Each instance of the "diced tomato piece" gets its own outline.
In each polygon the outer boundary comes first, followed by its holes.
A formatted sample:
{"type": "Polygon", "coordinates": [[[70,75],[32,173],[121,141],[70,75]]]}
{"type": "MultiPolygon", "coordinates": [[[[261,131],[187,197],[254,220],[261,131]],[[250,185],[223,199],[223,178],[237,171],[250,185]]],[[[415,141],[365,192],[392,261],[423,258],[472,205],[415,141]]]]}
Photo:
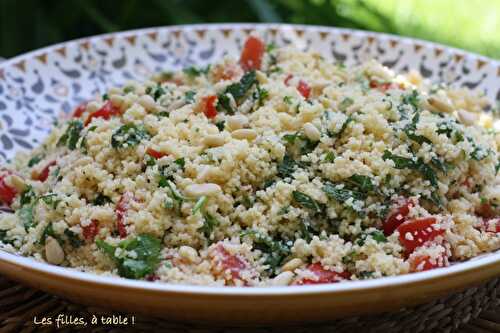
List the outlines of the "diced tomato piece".
{"type": "Polygon", "coordinates": [[[330,270],[326,270],[320,263],[313,263],[308,266],[308,270],[310,270],[318,279],[309,279],[305,278],[295,283],[295,284],[302,285],[320,284],[329,283],[334,283],[350,279],[351,274],[348,271],[338,272],[330,270]]]}
{"type": "Polygon", "coordinates": [[[416,205],[412,200],[408,199],[404,199],[401,205],[391,211],[391,212],[387,217],[383,224],[383,230],[385,235],[388,236],[392,234],[402,223],[406,221],[406,218],[409,213],[410,209],[416,205]]]}
{"type": "Polygon", "coordinates": [[[145,280],[153,282],[161,279],[160,278],[158,275],[154,274],[151,274],[147,276],[146,275],[145,280]]]}
{"type": "Polygon", "coordinates": [[[130,203],[133,199],[133,194],[129,192],[125,192],[121,197],[116,206],[115,211],[117,219],[117,228],[119,235],[121,238],[125,238],[127,235],[127,231],[125,225],[125,217],[127,212],[129,208],[130,203]]]}
{"type": "Polygon", "coordinates": [[[486,202],[485,203],[481,203],[477,209],[476,210],[476,214],[484,218],[489,219],[490,219],[496,216],[497,215],[492,206],[492,205],[486,202]]]}
{"type": "Polygon", "coordinates": [[[484,219],[483,222],[484,227],[485,231],[490,232],[496,233],[500,233],[500,218],[493,218],[491,219],[484,219]]]}
{"type": "Polygon", "coordinates": [[[399,233],[399,239],[401,243],[405,248],[407,255],[411,254],[416,248],[423,245],[427,242],[434,240],[436,237],[444,234],[444,229],[437,229],[434,225],[436,222],[436,218],[432,217],[426,217],[428,218],[423,218],[411,220],[407,221],[400,225],[397,229],[399,233]]]}
{"type": "Polygon", "coordinates": [[[264,42],[260,39],[251,35],[245,42],[241,55],[240,60],[240,64],[242,68],[246,71],[257,70],[261,68],[262,58],[264,54],[265,50],[265,46],[264,42]]]}
{"type": "Polygon", "coordinates": [[[218,244],[215,249],[216,267],[217,271],[219,268],[221,273],[228,271],[230,272],[232,279],[241,279],[240,272],[248,267],[247,262],[237,256],[231,254],[226,250],[222,244],[218,244]]]}
{"type": "Polygon", "coordinates": [[[6,177],[12,174],[13,173],[8,170],[3,170],[2,174],[0,176],[0,202],[1,202],[9,206],[11,205],[16,196],[18,192],[17,192],[16,188],[13,187],[7,184],[5,180],[6,177]]]}
{"type": "MultiPolygon", "coordinates": [[[[297,85],[297,89],[302,96],[307,99],[310,96],[311,88],[305,81],[301,80],[300,80],[297,85]]],[[[290,80],[292,80],[294,76],[291,74],[289,74],[285,79],[284,81],[285,85],[289,86],[290,84],[290,80]]]]}
{"type": "Polygon", "coordinates": [[[57,161],[51,161],[45,166],[39,174],[35,175],[34,180],[37,180],[43,182],[48,179],[50,168],[58,163],[55,162],[57,161]]]}
{"type": "Polygon", "coordinates": [[[216,107],[217,101],[217,96],[213,95],[203,97],[202,101],[203,105],[203,112],[207,118],[212,119],[216,117],[217,115],[217,111],[216,107]]]}
{"type": "Polygon", "coordinates": [[[83,103],[79,105],[78,105],[73,113],[73,118],[80,118],[87,108],[87,103],[83,103]]]}
{"type": "Polygon", "coordinates": [[[448,259],[445,253],[441,253],[437,258],[431,259],[431,257],[427,255],[416,255],[412,256],[408,259],[410,266],[410,272],[426,271],[432,269],[441,267],[445,267],[449,265],[448,259]]]}
{"type": "Polygon", "coordinates": [[[285,85],[289,86],[289,83],[290,81],[293,77],[292,73],[291,75],[290,73],[285,79],[284,81],[285,85]]]}
{"type": "Polygon", "coordinates": [[[90,114],[87,118],[85,122],[85,126],[89,124],[92,120],[94,118],[102,118],[106,120],[110,119],[113,116],[121,114],[121,113],[120,109],[112,104],[111,101],[107,101],[100,109],[90,114]]]}
{"type": "Polygon", "coordinates": [[[377,89],[381,91],[385,91],[391,89],[404,89],[404,87],[402,84],[398,84],[389,82],[380,82],[375,80],[371,80],[369,84],[370,88],[375,89],[377,89]]]}
{"type": "Polygon", "coordinates": [[[300,80],[298,84],[297,89],[304,98],[307,99],[309,98],[311,90],[311,88],[305,81],[301,80],[300,80]]]}
{"type": "Polygon", "coordinates": [[[82,227],[82,231],[83,237],[87,240],[93,240],[97,234],[99,230],[98,220],[91,220],[91,223],[88,225],[82,227]]]}
{"type": "Polygon", "coordinates": [[[152,157],[156,159],[158,159],[167,155],[167,153],[161,152],[158,151],[152,148],[147,148],[146,153],[147,154],[152,157]]]}

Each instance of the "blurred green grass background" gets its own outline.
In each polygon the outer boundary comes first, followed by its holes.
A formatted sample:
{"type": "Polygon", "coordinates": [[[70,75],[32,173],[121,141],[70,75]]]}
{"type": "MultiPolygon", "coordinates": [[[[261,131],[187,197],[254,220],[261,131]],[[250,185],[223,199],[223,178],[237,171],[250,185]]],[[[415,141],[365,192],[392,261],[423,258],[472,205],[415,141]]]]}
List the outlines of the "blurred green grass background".
{"type": "Polygon", "coordinates": [[[215,1],[205,0],[0,0],[0,57],[9,57],[44,46],[67,40],[101,33],[145,27],[177,24],[223,22],[278,22],[312,24],[345,27],[378,31],[430,40],[469,50],[494,58],[500,59],[500,0],[219,0],[215,1]]]}

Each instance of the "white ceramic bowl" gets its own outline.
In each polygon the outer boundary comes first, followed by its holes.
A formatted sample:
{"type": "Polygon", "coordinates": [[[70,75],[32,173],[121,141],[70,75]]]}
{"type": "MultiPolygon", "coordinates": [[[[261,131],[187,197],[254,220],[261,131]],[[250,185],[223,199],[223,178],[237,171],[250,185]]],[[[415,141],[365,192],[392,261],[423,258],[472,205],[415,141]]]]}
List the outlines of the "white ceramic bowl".
{"type": "MultiPolygon", "coordinates": [[[[191,65],[206,65],[227,53],[237,56],[247,35],[254,31],[278,45],[293,44],[300,49],[314,49],[327,58],[334,59],[350,64],[374,58],[398,71],[417,69],[428,79],[484,91],[491,100],[500,100],[500,63],[471,53],[427,42],[377,33],[322,27],[283,25],[225,24],[221,25],[197,25],[156,28],[103,35],[60,44],[22,55],[0,64],[0,161],[10,160],[17,151],[30,149],[38,144],[50,130],[51,124],[64,113],[69,113],[76,105],[111,86],[119,85],[130,79],[145,79],[156,71],[178,69],[191,65]]],[[[253,325],[271,323],[285,324],[324,320],[365,313],[388,311],[404,306],[421,303],[457,290],[500,276],[500,252],[492,253],[446,268],[400,276],[371,280],[322,285],[260,288],[187,286],[146,282],[99,276],[50,265],[0,251],[0,273],[43,290],[67,297],[81,303],[103,306],[140,313],[154,314],[175,320],[194,322],[198,321],[253,325]]]]}

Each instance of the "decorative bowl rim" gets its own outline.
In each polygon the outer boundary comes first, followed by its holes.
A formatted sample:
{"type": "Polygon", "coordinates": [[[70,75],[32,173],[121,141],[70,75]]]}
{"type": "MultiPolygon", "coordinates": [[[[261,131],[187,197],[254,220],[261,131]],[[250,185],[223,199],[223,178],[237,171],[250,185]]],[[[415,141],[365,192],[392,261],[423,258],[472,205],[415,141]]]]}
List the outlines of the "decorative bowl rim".
{"type": "MultiPolygon", "coordinates": [[[[68,278],[77,281],[96,284],[109,287],[121,287],[145,291],[187,294],[212,295],[232,297],[247,296],[281,296],[343,293],[357,291],[366,291],[399,285],[408,285],[416,283],[431,282],[447,276],[460,274],[476,270],[489,265],[500,264],[500,251],[483,254],[470,260],[452,265],[448,267],[423,272],[366,280],[354,281],[332,284],[327,284],[299,286],[243,287],[209,286],[189,285],[165,283],[154,283],[147,281],[126,279],[119,277],[98,275],[94,273],[82,272],[72,268],[55,266],[26,257],[0,250],[0,260],[14,265],[50,275],[68,278]]],[[[115,32],[85,37],[51,45],[10,58],[0,63],[0,70],[41,54],[51,52],[59,48],[77,45],[84,42],[91,42],[110,37],[121,37],[131,35],[143,35],[157,31],[177,31],[203,29],[207,30],[228,29],[258,29],[263,30],[288,28],[329,32],[335,31],[377,38],[397,40],[404,43],[421,45],[428,48],[437,48],[459,54],[466,58],[480,60],[498,66],[500,72],[500,61],[461,49],[410,37],[404,37],[391,34],[345,28],[341,28],[316,25],[269,23],[215,23],[213,24],[194,24],[162,26],[115,32]]]]}

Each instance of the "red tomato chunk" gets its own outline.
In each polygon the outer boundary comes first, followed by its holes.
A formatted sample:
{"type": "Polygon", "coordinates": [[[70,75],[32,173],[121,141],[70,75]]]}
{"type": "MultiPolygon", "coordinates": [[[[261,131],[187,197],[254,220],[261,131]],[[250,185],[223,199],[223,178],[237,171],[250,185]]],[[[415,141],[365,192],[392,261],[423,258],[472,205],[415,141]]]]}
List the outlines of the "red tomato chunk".
{"type": "Polygon", "coordinates": [[[80,118],[85,111],[87,106],[87,103],[83,103],[77,107],[74,111],[72,117],[75,118],[80,118]]]}
{"type": "Polygon", "coordinates": [[[12,174],[9,170],[4,170],[0,176],[0,202],[1,202],[9,206],[11,205],[17,194],[17,190],[13,187],[7,184],[5,180],[6,178],[12,174]]]}
{"type": "Polygon", "coordinates": [[[42,182],[46,181],[49,175],[50,169],[53,166],[57,164],[56,161],[51,161],[45,166],[39,174],[34,177],[35,180],[38,180],[42,182]]]}
{"type": "Polygon", "coordinates": [[[216,248],[215,247],[217,262],[217,266],[220,267],[222,272],[229,271],[233,280],[236,279],[241,279],[241,275],[240,272],[248,267],[248,264],[242,259],[237,256],[231,254],[226,250],[222,244],[218,244],[216,248]]]}
{"type": "Polygon", "coordinates": [[[433,225],[436,223],[436,219],[433,217],[429,217],[427,218],[423,218],[411,220],[407,221],[400,225],[397,229],[399,233],[399,239],[401,243],[404,247],[407,255],[411,254],[416,248],[423,245],[427,242],[434,240],[436,237],[444,234],[444,229],[438,229],[433,225]]]}
{"type": "Polygon", "coordinates": [[[167,153],[161,152],[158,151],[152,148],[147,148],[146,153],[147,154],[152,157],[156,159],[158,159],[167,155],[167,153]]]}
{"type": "Polygon", "coordinates": [[[82,227],[82,231],[83,237],[87,240],[93,240],[97,234],[99,230],[98,220],[92,220],[90,224],[82,227]]]}
{"type": "Polygon", "coordinates": [[[117,228],[119,235],[121,238],[125,238],[127,235],[127,231],[125,225],[125,217],[128,210],[129,209],[130,201],[133,200],[133,195],[129,192],[125,192],[120,199],[117,204],[115,210],[116,215],[117,219],[117,228]]]}
{"type": "Polygon", "coordinates": [[[203,112],[207,118],[212,119],[216,117],[217,115],[217,111],[216,107],[217,101],[217,96],[213,95],[203,97],[202,101],[203,105],[203,112]]]}
{"type": "Polygon", "coordinates": [[[297,89],[302,96],[306,99],[308,99],[310,95],[311,90],[310,86],[305,82],[306,81],[300,80],[298,84],[297,89]]]}
{"type": "Polygon", "coordinates": [[[240,64],[242,68],[246,71],[257,70],[261,68],[262,59],[265,51],[265,46],[264,42],[260,39],[251,35],[246,41],[243,48],[240,59],[240,64]]]}
{"type": "Polygon", "coordinates": [[[431,257],[427,255],[422,255],[410,256],[409,260],[410,268],[410,272],[424,271],[442,267],[445,267],[449,265],[448,259],[445,253],[442,253],[436,258],[431,259],[431,257]]]}
{"type": "Polygon", "coordinates": [[[295,284],[302,285],[322,284],[329,283],[334,283],[339,282],[343,280],[350,279],[350,273],[345,271],[340,273],[335,271],[325,269],[320,263],[313,263],[308,266],[308,270],[310,270],[318,279],[309,279],[305,278],[295,283],[295,284]]]}
{"type": "Polygon", "coordinates": [[[85,126],[89,124],[92,120],[94,118],[102,118],[106,120],[110,119],[113,116],[121,114],[121,113],[120,109],[112,104],[111,101],[107,101],[100,109],[94,112],[89,115],[85,122],[85,126]]]}
{"type": "Polygon", "coordinates": [[[385,235],[388,236],[392,234],[402,223],[406,221],[406,218],[409,213],[410,209],[416,205],[412,200],[405,199],[402,204],[395,209],[390,213],[386,219],[383,224],[383,230],[385,235]]]}

